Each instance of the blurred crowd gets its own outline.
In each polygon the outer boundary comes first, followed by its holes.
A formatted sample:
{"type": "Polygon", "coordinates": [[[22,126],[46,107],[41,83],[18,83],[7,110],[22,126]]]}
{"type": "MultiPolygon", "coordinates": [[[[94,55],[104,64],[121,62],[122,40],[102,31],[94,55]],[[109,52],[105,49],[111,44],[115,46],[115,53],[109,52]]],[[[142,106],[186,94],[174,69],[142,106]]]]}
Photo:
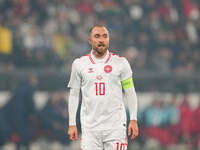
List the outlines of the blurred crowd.
{"type": "Polygon", "coordinates": [[[195,149],[200,147],[200,130],[199,126],[200,120],[200,106],[199,102],[194,108],[190,103],[191,99],[185,94],[182,98],[182,100],[178,102],[178,99],[176,95],[174,96],[167,102],[164,100],[157,98],[147,107],[140,111],[140,115],[141,133],[138,139],[141,145],[145,144],[149,146],[152,140],[159,145],[163,147],[168,147],[173,146],[178,144],[182,144],[188,149],[195,149]]]}
{"type": "MultiPolygon", "coordinates": [[[[37,83],[37,79],[35,75],[20,82],[16,88],[12,93],[7,103],[2,107],[0,107],[0,148],[7,143],[15,143],[17,150],[19,150],[23,147],[29,149],[31,144],[34,142],[42,139],[50,143],[58,142],[62,145],[69,146],[71,145],[67,132],[68,126],[68,108],[67,106],[68,102],[66,98],[68,94],[68,92],[61,90],[57,90],[49,93],[45,103],[39,107],[35,104],[38,97],[34,96],[37,83]]],[[[175,93],[170,99],[166,101],[163,96],[155,96],[152,102],[141,109],[139,109],[138,116],[138,120],[140,133],[134,142],[133,146],[137,145],[141,148],[148,149],[161,147],[163,149],[179,145],[184,145],[185,148],[190,150],[200,148],[200,130],[199,126],[200,122],[200,99],[198,95],[196,103],[191,103],[191,98],[186,93],[180,98],[175,93]]],[[[80,133],[80,105],[77,115],[77,123],[80,133]]],[[[132,145],[130,141],[130,147],[132,145]]]]}
{"type": "MultiPolygon", "coordinates": [[[[103,24],[110,30],[110,51],[126,57],[129,61],[134,71],[150,71],[163,73],[192,74],[200,71],[200,0],[194,0],[94,0],[0,0],[0,72],[12,70],[36,68],[39,69],[64,69],[70,70],[70,65],[73,59],[89,52],[91,48],[88,42],[89,28],[96,24],[103,24]]],[[[30,143],[42,137],[49,141],[57,141],[68,146],[70,142],[66,132],[68,121],[67,105],[66,100],[67,92],[60,90],[51,92],[46,105],[40,110],[36,109],[33,101],[37,80],[34,76],[19,83],[8,102],[4,107],[0,107],[0,147],[6,143],[11,142],[16,144],[18,149],[22,145],[28,147],[30,143]]],[[[139,111],[139,117],[140,135],[136,140],[134,144],[149,148],[153,143],[162,147],[167,147],[178,144],[186,144],[188,149],[200,147],[200,103],[193,109],[189,104],[190,99],[185,95],[179,104],[175,95],[168,103],[161,99],[155,99],[150,105],[139,111]]],[[[181,85],[177,89],[182,88],[186,88],[181,85]]],[[[164,81],[163,86],[168,84],[164,81]]]]}
{"type": "Polygon", "coordinates": [[[89,52],[91,48],[88,43],[89,28],[95,24],[103,24],[107,26],[111,33],[111,41],[110,50],[127,57],[136,70],[150,70],[166,73],[174,72],[177,73],[192,73],[200,71],[200,44],[199,40],[200,34],[200,0],[149,0],[145,1],[139,0],[75,0],[0,0],[0,66],[1,70],[20,68],[48,68],[57,68],[68,67],[71,62],[74,58],[89,52]]]}
{"type": "Polygon", "coordinates": [[[12,93],[10,98],[7,101],[6,105],[0,108],[0,150],[2,145],[9,143],[14,143],[16,146],[16,150],[19,150],[23,148],[27,150],[30,148],[30,144],[36,140],[43,137],[50,142],[54,141],[58,141],[62,144],[65,145],[69,144],[69,139],[66,132],[68,124],[68,116],[66,99],[67,95],[66,91],[59,90],[52,92],[49,95],[47,101],[41,110],[36,107],[35,97],[35,93],[36,87],[38,83],[38,80],[36,76],[31,76],[31,77],[21,81],[16,88],[12,93]]]}

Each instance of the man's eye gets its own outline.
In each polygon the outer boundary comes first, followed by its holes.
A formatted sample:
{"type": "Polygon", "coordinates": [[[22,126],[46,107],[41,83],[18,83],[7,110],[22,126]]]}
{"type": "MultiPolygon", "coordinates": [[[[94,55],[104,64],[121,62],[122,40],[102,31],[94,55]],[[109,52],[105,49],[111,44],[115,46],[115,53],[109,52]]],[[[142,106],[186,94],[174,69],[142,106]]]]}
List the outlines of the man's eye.
{"type": "Polygon", "coordinates": [[[96,34],[95,37],[98,38],[99,36],[100,35],[96,34]]]}
{"type": "Polygon", "coordinates": [[[107,34],[104,34],[103,37],[106,38],[107,38],[107,34]]]}

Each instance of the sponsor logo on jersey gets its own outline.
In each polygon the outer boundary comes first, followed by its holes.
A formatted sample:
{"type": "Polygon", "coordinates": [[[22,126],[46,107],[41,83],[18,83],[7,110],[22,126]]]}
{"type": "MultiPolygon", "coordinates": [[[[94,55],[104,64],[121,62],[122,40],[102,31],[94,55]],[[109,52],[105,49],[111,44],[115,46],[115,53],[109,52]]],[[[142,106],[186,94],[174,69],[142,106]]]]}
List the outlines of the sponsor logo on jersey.
{"type": "Polygon", "coordinates": [[[110,73],[112,70],[112,66],[108,65],[107,64],[104,68],[104,70],[106,73],[110,73]]]}
{"type": "Polygon", "coordinates": [[[93,73],[94,72],[93,68],[89,68],[88,73],[93,73]]]}
{"type": "Polygon", "coordinates": [[[97,76],[96,77],[97,80],[102,80],[104,78],[100,75],[99,75],[97,76]]]}

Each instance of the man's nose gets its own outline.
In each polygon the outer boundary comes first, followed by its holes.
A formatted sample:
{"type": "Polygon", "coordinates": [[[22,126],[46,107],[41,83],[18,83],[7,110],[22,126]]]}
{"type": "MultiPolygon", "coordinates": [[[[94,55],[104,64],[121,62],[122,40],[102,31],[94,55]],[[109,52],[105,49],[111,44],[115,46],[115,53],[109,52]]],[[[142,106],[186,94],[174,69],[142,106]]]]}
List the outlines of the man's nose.
{"type": "Polygon", "coordinates": [[[104,39],[102,38],[100,38],[99,41],[100,44],[103,44],[104,43],[104,39]]]}

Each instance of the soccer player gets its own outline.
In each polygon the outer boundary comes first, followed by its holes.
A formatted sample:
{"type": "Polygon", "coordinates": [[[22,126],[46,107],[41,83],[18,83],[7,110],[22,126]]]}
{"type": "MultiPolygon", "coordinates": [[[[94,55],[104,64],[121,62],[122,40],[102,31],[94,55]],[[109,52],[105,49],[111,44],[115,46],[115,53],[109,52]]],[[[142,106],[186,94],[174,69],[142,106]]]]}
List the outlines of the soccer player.
{"type": "Polygon", "coordinates": [[[78,136],[76,124],[76,114],[78,106],[80,89],[82,93],[81,118],[81,126],[82,130],[81,147],[82,150],[127,150],[126,121],[126,113],[123,98],[123,90],[128,103],[128,105],[130,116],[130,122],[128,126],[128,135],[131,136],[131,140],[134,140],[137,135],[138,137],[137,112],[137,99],[132,77],[132,70],[126,58],[114,54],[108,51],[109,43],[109,33],[105,26],[99,25],[95,25],[90,30],[89,42],[92,47],[91,53],[76,59],[75,59],[72,65],[72,71],[68,87],[70,87],[69,102],[69,125],[68,134],[71,140],[77,140],[78,136]]]}

